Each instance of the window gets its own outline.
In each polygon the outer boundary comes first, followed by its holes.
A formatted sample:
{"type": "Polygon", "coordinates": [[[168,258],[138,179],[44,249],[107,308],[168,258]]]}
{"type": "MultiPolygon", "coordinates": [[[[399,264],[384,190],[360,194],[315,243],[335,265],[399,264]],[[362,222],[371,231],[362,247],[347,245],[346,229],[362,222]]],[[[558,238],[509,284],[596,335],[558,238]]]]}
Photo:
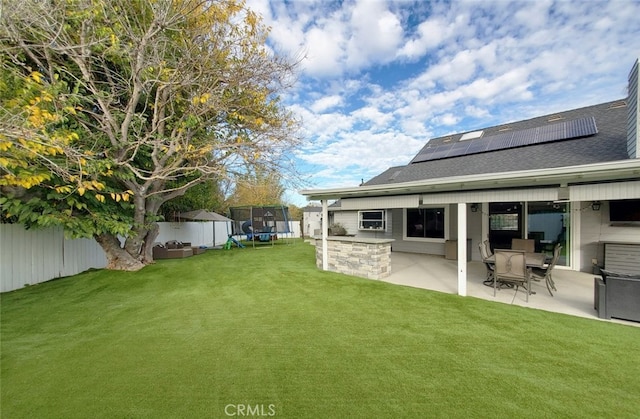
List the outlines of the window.
{"type": "Polygon", "coordinates": [[[386,230],[386,212],[383,210],[376,210],[374,211],[359,211],[358,215],[359,221],[359,230],[386,230]]]}
{"type": "Polygon", "coordinates": [[[420,208],[418,209],[406,209],[406,236],[416,238],[430,238],[445,239],[445,208],[420,208]]]}

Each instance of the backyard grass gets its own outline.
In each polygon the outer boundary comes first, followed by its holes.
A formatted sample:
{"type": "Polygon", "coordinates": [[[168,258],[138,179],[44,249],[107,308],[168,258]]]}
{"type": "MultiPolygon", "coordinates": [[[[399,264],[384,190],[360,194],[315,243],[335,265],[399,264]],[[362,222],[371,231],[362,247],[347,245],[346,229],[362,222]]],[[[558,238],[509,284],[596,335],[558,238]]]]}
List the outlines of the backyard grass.
{"type": "Polygon", "coordinates": [[[274,417],[293,418],[516,417],[636,418],[640,409],[640,328],[570,316],[400,286],[320,271],[315,266],[313,247],[299,241],[294,244],[211,251],[183,260],[163,260],[136,273],[92,271],[1,295],[1,418],[175,418],[274,417]]]}

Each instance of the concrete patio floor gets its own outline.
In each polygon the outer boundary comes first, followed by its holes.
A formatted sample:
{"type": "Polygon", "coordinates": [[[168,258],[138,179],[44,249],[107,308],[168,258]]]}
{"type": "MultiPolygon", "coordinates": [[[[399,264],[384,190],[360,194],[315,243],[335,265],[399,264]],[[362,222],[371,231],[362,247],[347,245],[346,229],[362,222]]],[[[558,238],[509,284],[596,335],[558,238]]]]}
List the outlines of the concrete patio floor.
{"type": "MultiPolygon", "coordinates": [[[[483,284],[486,274],[484,263],[473,261],[467,263],[467,296],[474,297],[496,302],[515,305],[598,320],[618,323],[640,327],[640,323],[615,319],[607,320],[599,319],[593,304],[594,295],[593,274],[559,269],[554,269],[553,276],[557,290],[552,298],[543,282],[533,282],[532,289],[536,294],[530,295],[527,303],[525,291],[519,289],[516,294],[515,289],[506,289],[498,290],[495,297],[493,288],[483,284]]],[[[457,260],[448,260],[441,256],[396,252],[391,252],[391,275],[381,280],[390,283],[448,293],[457,295],[457,260]]]]}

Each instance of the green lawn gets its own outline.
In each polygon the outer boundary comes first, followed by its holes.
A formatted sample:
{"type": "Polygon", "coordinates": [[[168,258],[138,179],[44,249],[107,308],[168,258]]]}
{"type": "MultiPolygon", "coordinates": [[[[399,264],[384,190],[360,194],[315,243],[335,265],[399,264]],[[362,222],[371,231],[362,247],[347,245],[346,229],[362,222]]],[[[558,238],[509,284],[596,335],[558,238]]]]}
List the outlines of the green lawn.
{"type": "Polygon", "coordinates": [[[313,247],[301,242],[254,248],[210,251],[185,260],[163,260],[136,273],[93,271],[1,295],[1,418],[208,418],[273,416],[286,418],[553,417],[636,418],[640,409],[640,328],[405,287],[316,270],[313,247]]]}

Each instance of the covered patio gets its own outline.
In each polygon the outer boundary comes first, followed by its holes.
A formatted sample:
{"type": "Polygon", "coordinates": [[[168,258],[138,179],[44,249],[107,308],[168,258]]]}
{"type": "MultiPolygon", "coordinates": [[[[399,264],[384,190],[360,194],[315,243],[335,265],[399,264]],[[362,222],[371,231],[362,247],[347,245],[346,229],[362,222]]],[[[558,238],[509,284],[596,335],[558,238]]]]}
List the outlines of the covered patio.
{"type": "MultiPolygon", "coordinates": [[[[530,296],[529,301],[525,301],[525,292],[520,288],[516,294],[515,290],[509,288],[498,290],[495,297],[493,288],[483,284],[486,274],[486,268],[482,262],[472,261],[467,263],[467,296],[498,302],[593,319],[600,320],[594,307],[594,284],[593,279],[596,275],[568,270],[554,269],[553,275],[557,290],[552,298],[543,282],[533,282],[531,290],[537,294],[530,296]]],[[[457,260],[448,260],[441,256],[400,252],[394,251],[391,255],[391,274],[382,280],[391,283],[453,294],[458,294],[458,278],[457,274],[458,264],[457,260]]],[[[603,320],[640,327],[640,323],[615,319],[603,320]]]]}

